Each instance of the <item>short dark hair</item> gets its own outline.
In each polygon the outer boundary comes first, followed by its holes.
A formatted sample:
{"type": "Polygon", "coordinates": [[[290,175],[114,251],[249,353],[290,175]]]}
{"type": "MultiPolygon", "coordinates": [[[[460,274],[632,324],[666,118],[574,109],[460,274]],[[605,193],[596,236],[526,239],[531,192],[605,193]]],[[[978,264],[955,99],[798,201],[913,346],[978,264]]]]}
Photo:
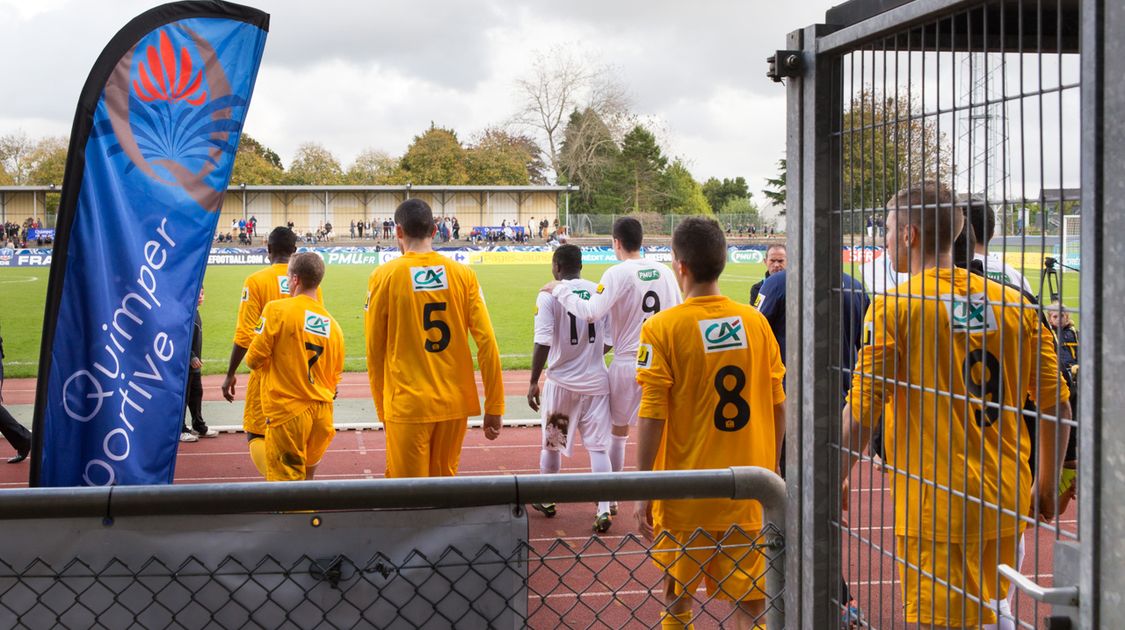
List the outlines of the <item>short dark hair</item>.
{"type": "Polygon", "coordinates": [[[954,240],[961,231],[964,220],[963,211],[959,205],[955,205],[952,193],[948,187],[935,180],[925,180],[908,188],[900,190],[888,203],[888,212],[896,212],[896,218],[900,225],[908,224],[917,228],[920,234],[923,251],[941,253],[951,251],[954,240]]]}
{"type": "Polygon", "coordinates": [[[325,274],[325,264],[318,254],[311,252],[304,252],[293,255],[289,262],[289,271],[298,277],[304,289],[315,289],[319,287],[325,274]]]}
{"type": "Polygon", "coordinates": [[[643,228],[639,220],[633,217],[626,216],[616,219],[613,225],[612,232],[612,237],[620,242],[623,249],[629,252],[634,252],[640,250],[643,240],[643,228]]]}
{"type": "Polygon", "coordinates": [[[553,262],[558,268],[560,273],[569,274],[579,274],[582,268],[582,256],[581,249],[575,245],[565,244],[556,249],[553,255],[553,262]]]}
{"type": "Polygon", "coordinates": [[[268,237],[267,244],[268,250],[276,254],[283,255],[292,255],[297,249],[297,235],[289,228],[285,226],[274,227],[268,237]]]}
{"type": "MultiPolygon", "coordinates": [[[[970,222],[966,221],[960,233],[953,243],[953,258],[955,266],[968,269],[972,263],[976,241],[973,227],[970,222]]],[[[962,212],[968,212],[967,207],[962,212]]]]}
{"type": "Polygon", "coordinates": [[[403,231],[407,237],[418,239],[424,239],[432,236],[435,224],[432,209],[426,202],[420,199],[413,198],[400,203],[394,213],[394,221],[403,231]]]}
{"type": "Polygon", "coordinates": [[[696,282],[711,282],[718,279],[725,267],[728,253],[726,240],[722,229],[714,219],[703,217],[690,217],[683,220],[675,229],[672,239],[672,247],[676,260],[684,264],[696,282]]]}
{"type": "Polygon", "coordinates": [[[970,200],[966,205],[968,219],[973,228],[974,235],[976,242],[982,242],[986,244],[992,240],[995,234],[996,226],[996,220],[995,211],[987,204],[980,200],[970,200]]]}

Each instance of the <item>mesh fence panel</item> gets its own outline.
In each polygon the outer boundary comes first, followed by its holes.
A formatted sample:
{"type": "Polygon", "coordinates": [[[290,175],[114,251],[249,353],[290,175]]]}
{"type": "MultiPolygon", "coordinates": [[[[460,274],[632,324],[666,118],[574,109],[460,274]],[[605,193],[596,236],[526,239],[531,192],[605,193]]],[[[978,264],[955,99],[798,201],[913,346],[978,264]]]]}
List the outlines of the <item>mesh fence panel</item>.
{"type": "Polygon", "coordinates": [[[618,538],[552,539],[520,544],[507,554],[488,544],[476,549],[446,548],[438,554],[415,551],[396,561],[385,555],[317,557],[303,556],[294,561],[280,561],[268,555],[250,560],[235,553],[213,563],[191,556],[170,564],[155,556],[133,565],[117,559],[91,566],[79,557],[57,566],[38,559],[18,567],[0,559],[0,620],[6,628],[353,628],[358,627],[403,628],[493,627],[578,628],[660,627],[668,579],[682,592],[679,600],[693,609],[695,627],[731,627],[740,613],[730,604],[731,599],[764,598],[752,616],[763,625],[767,609],[783,606],[780,594],[767,598],[764,570],[782,566],[784,547],[783,534],[771,525],[750,533],[734,528],[720,536],[699,530],[684,542],[662,534],[652,544],[632,534],[618,538]],[[664,568],[675,564],[675,578],[666,578],[664,568]],[[513,582],[520,597],[509,598],[513,582]],[[762,559],[756,567],[752,559],[759,553],[762,559]],[[746,574],[737,567],[755,567],[746,574]]]}

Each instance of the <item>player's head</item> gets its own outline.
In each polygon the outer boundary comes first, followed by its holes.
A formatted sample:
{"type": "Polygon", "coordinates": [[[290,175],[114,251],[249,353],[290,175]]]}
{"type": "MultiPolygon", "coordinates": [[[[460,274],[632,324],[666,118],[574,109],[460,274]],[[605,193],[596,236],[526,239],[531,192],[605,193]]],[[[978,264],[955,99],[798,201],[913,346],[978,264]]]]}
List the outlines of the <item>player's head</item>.
{"type": "Polygon", "coordinates": [[[785,270],[787,266],[787,250],[785,244],[777,243],[767,246],[766,257],[767,274],[773,274],[785,270]]]}
{"type": "Polygon", "coordinates": [[[1071,325],[1071,320],[1068,311],[1064,305],[1057,301],[1052,301],[1046,310],[1046,316],[1049,323],[1052,327],[1060,329],[1071,325]]]}
{"type": "Polygon", "coordinates": [[[311,252],[304,252],[292,256],[289,261],[288,271],[290,280],[291,294],[295,295],[302,291],[314,291],[321,285],[325,272],[325,265],[320,256],[311,252]]]}
{"type": "MultiPolygon", "coordinates": [[[[973,226],[967,221],[963,221],[963,225],[961,230],[954,242],[952,252],[954,266],[968,269],[973,259],[976,243],[975,235],[973,226]]],[[[962,214],[967,213],[967,208],[962,208],[962,214]]]]}
{"type": "Polygon", "coordinates": [[[619,259],[623,259],[627,255],[639,252],[643,241],[643,229],[641,223],[634,217],[625,216],[615,220],[612,230],[613,246],[619,259]]]}
{"type": "Polygon", "coordinates": [[[900,191],[887,202],[886,235],[887,256],[892,268],[897,272],[910,272],[911,259],[917,261],[950,253],[956,236],[960,233],[964,220],[960,207],[955,205],[951,191],[945,186],[934,180],[927,180],[900,191]]]}
{"type": "Polygon", "coordinates": [[[580,278],[582,265],[582,260],[581,249],[574,245],[562,245],[553,253],[552,269],[554,277],[557,280],[580,278]]]}
{"type": "Polygon", "coordinates": [[[983,253],[987,245],[995,236],[996,224],[995,210],[981,200],[969,200],[965,207],[968,219],[973,228],[976,250],[983,253]]]}
{"type": "Polygon", "coordinates": [[[270,233],[267,240],[267,250],[268,256],[273,263],[284,263],[297,251],[297,235],[290,228],[283,226],[279,226],[274,228],[270,233]]]}
{"type": "Polygon", "coordinates": [[[432,239],[436,229],[432,209],[424,200],[414,198],[406,200],[397,207],[394,214],[394,221],[396,225],[396,230],[400,238],[418,240],[432,239]]]}
{"type": "Polygon", "coordinates": [[[676,228],[672,236],[673,270],[682,289],[686,280],[694,284],[703,284],[716,282],[726,266],[727,246],[723,230],[714,219],[699,217],[689,217],[681,222],[676,228]]]}

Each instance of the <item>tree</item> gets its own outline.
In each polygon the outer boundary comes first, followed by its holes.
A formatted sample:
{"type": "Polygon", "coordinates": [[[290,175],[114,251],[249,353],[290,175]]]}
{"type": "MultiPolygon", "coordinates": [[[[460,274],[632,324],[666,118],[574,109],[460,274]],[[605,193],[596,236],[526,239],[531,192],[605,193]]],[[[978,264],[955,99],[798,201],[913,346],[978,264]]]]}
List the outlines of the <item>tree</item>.
{"type": "Polygon", "coordinates": [[[712,214],[712,209],[704,193],[703,187],[696,181],[681,160],[677,159],[663,172],[660,189],[662,198],[661,209],[664,213],[681,214],[712,214]]]}
{"type": "Polygon", "coordinates": [[[926,179],[944,179],[949,170],[951,152],[945,134],[937,131],[936,119],[923,117],[921,110],[906,93],[889,96],[866,90],[852,100],[843,114],[842,137],[843,204],[846,209],[879,208],[899,189],[926,179]]]}
{"type": "Polygon", "coordinates": [[[558,182],[563,172],[563,144],[572,112],[590,110],[596,113],[609,128],[617,132],[611,137],[620,138],[629,118],[629,105],[624,89],[609,69],[578,58],[564,49],[555,49],[547,54],[539,54],[534,62],[531,75],[516,81],[516,90],[521,103],[514,122],[535,130],[543,142],[547,160],[558,182]]]}
{"type": "Polygon", "coordinates": [[[561,146],[561,158],[559,166],[562,170],[558,175],[558,184],[575,184],[579,189],[573,205],[575,212],[586,212],[602,214],[619,212],[624,203],[619,189],[608,186],[611,171],[616,167],[620,157],[620,150],[609,128],[598,113],[590,107],[581,112],[575,111],[570,115],[561,146]]]}
{"type": "Polygon", "coordinates": [[[545,166],[540,156],[541,150],[530,137],[510,133],[502,129],[494,127],[487,129],[480,134],[475,145],[468,148],[466,152],[466,158],[469,181],[475,185],[526,185],[533,182],[532,177],[534,173],[538,183],[542,183],[546,180],[542,173],[545,166]]]}
{"type": "Polygon", "coordinates": [[[783,158],[777,161],[778,167],[778,175],[774,178],[766,178],[766,187],[762,192],[765,197],[772,203],[777,205],[782,208],[781,214],[784,214],[784,210],[786,202],[786,190],[787,166],[786,159],[783,158]]]}
{"type": "Polygon", "coordinates": [[[742,198],[731,198],[726,203],[719,211],[722,215],[738,215],[746,218],[742,223],[747,226],[760,224],[761,220],[759,208],[753,201],[752,197],[744,197],[742,198]]]}
{"type": "Polygon", "coordinates": [[[308,142],[300,145],[286,175],[287,183],[298,185],[336,185],[343,182],[343,173],[340,163],[328,149],[317,143],[308,142]]]}
{"type": "Polygon", "coordinates": [[[453,130],[436,127],[432,122],[431,127],[422,134],[416,137],[401,159],[401,167],[408,181],[414,184],[429,185],[465,185],[469,183],[465,160],[465,151],[453,130]]]}
{"type": "Polygon", "coordinates": [[[641,125],[636,125],[625,137],[622,144],[619,165],[614,174],[618,176],[616,184],[622,188],[625,204],[631,207],[633,212],[652,211],[658,207],[660,179],[667,165],[667,160],[663,155],[654,135],[641,125]]]}
{"type": "Polygon", "coordinates": [[[707,198],[711,208],[718,209],[726,205],[729,200],[739,198],[746,198],[750,196],[749,189],[746,181],[742,176],[733,179],[725,178],[721,181],[716,178],[711,177],[702,185],[703,193],[707,198]]]}
{"type": "Polygon", "coordinates": [[[240,184],[255,185],[276,185],[285,182],[285,176],[280,158],[275,152],[247,134],[242,134],[231,174],[231,184],[236,186],[240,184]]]}
{"type": "Polygon", "coordinates": [[[46,137],[37,142],[29,155],[30,170],[28,174],[26,183],[33,185],[61,185],[63,181],[68,151],[68,139],[60,136],[46,137]]]}
{"type": "Polygon", "coordinates": [[[379,185],[397,183],[403,178],[399,158],[395,158],[383,151],[369,148],[360,153],[344,175],[344,182],[351,185],[379,185]]]}
{"type": "Polygon", "coordinates": [[[35,144],[22,130],[0,136],[0,167],[8,176],[14,185],[27,185],[33,166],[31,155],[35,148],[35,144]]]}

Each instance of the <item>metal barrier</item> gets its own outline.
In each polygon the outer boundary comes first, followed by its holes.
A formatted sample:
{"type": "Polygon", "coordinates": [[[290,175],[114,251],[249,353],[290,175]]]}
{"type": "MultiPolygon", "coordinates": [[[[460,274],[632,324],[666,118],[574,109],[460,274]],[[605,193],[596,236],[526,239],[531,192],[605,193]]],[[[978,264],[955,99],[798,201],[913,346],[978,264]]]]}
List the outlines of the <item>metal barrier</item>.
{"type": "Polygon", "coordinates": [[[753,468],[605,475],[577,474],[390,480],[17,490],[7,491],[0,508],[6,535],[0,546],[0,623],[6,627],[403,627],[659,627],[664,604],[665,575],[657,561],[692,564],[676,574],[690,583],[713,577],[719,588],[707,596],[693,592],[682,595],[695,601],[697,627],[726,624],[735,611],[723,600],[741,599],[728,575],[709,575],[714,558],[735,565],[750,553],[761,553],[766,567],[753,586],[764,592],[764,614],[769,628],[784,627],[784,483],[774,472],[753,468]],[[761,531],[696,532],[689,540],[669,540],[666,532],[651,544],[637,536],[528,539],[524,503],[717,497],[760,500],[766,517],[761,531]]]}
{"type": "Polygon", "coordinates": [[[1121,446],[1119,378],[1125,331],[1104,321],[1122,301],[1116,272],[1124,254],[1105,240],[1124,220],[1105,203],[1122,187],[1120,122],[1125,103],[1119,80],[1125,5],[1107,0],[854,0],[828,12],[826,23],[795,31],[771,60],[771,74],[788,89],[788,338],[788,358],[789,414],[790,545],[802,548],[800,564],[790,555],[788,579],[801,584],[800,605],[791,606],[790,622],[801,628],[827,628],[841,623],[876,628],[912,623],[975,627],[992,619],[1022,627],[1109,627],[1122,611],[1122,541],[1114,496],[1098,481],[1122,475],[1121,461],[1100,455],[1121,446]],[[835,252],[844,244],[893,249],[875,261],[842,264],[835,252]],[[1055,484],[1057,460],[1067,460],[1058,482],[1080,488],[1078,494],[1036,492],[1055,484]],[[995,217],[995,238],[978,227],[965,241],[960,226],[995,217]],[[1066,310],[1082,329],[1082,340],[1058,324],[1066,310]],[[865,299],[872,303],[862,327],[850,309],[865,299]],[[1036,518],[1063,510],[1074,500],[1062,520],[1036,518]],[[1061,451],[1074,431],[1078,450],[1061,451]],[[869,437],[883,438],[881,447],[869,447],[869,437]]]}

